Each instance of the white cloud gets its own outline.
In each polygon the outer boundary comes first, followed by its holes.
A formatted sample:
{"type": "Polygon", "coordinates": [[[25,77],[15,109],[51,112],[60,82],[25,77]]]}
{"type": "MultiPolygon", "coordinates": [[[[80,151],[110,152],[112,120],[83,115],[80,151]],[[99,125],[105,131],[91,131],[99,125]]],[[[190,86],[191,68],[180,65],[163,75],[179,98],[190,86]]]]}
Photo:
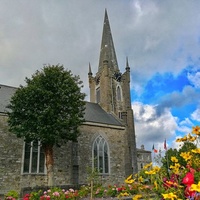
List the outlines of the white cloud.
{"type": "Polygon", "coordinates": [[[177,118],[173,117],[169,110],[166,109],[163,113],[159,116],[156,115],[156,106],[148,105],[144,105],[143,103],[139,102],[135,102],[132,104],[133,112],[134,110],[135,126],[137,142],[138,147],[139,147],[143,144],[144,144],[146,149],[151,149],[153,144],[155,144],[159,148],[163,148],[163,144],[165,139],[169,139],[175,135],[175,131],[177,127],[177,118]]]}
{"type": "Polygon", "coordinates": [[[181,136],[177,136],[171,143],[171,148],[173,149],[177,149],[178,150],[182,147],[184,143],[182,142],[176,142],[176,139],[181,138],[181,136]]]}
{"type": "Polygon", "coordinates": [[[1,71],[0,78],[2,84],[6,84],[17,86],[23,82],[25,76],[28,76],[45,63],[55,64],[60,63],[69,68],[76,74],[80,74],[81,77],[87,85],[87,76],[88,64],[90,61],[95,74],[97,69],[103,23],[104,9],[107,8],[113,37],[119,64],[122,71],[125,67],[125,57],[129,56],[129,61],[135,84],[141,85],[152,75],[157,71],[161,72],[170,71],[177,73],[190,63],[198,60],[200,49],[198,42],[199,35],[200,17],[199,8],[200,2],[183,0],[180,7],[180,1],[140,1],[136,0],[128,1],[112,1],[102,0],[94,3],[92,0],[56,1],[31,1],[31,3],[24,0],[14,1],[0,1],[0,15],[1,31],[0,35],[1,39],[0,52],[2,57],[0,61],[0,67],[1,71]]]}
{"type": "Polygon", "coordinates": [[[200,108],[197,108],[191,115],[192,119],[196,121],[200,122],[200,108]]]}
{"type": "Polygon", "coordinates": [[[190,120],[192,119],[186,118],[185,119],[179,122],[179,126],[182,127],[188,127],[185,129],[186,128],[182,129],[182,132],[181,129],[179,129],[182,133],[183,132],[187,133],[190,126],[190,130],[193,125],[193,122],[190,120]]]}
{"type": "Polygon", "coordinates": [[[195,88],[200,88],[200,72],[196,72],[195,74],[188,74],[188,80],[193,84],[195,88]]]}

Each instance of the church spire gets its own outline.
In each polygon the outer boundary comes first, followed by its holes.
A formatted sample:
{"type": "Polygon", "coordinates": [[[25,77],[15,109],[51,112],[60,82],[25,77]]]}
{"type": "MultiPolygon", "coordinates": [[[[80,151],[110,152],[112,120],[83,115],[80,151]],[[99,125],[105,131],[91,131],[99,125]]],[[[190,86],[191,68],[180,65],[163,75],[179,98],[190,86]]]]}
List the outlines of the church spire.
{"type": "Polygon", "coordinates": [[[114,45],[112,37],[111,30],[107,13],[107,10],[105,10],[104,22],[103,29],[102,39],[101,46],[99,62],[99,66],[98,70],[99,72],[102,66],[103,66],[103,62],[105,59],[105,54],[107,57],[109,66],[111,67],[113,71],[117,71],[119,70],[116,55],[114,45]]]}

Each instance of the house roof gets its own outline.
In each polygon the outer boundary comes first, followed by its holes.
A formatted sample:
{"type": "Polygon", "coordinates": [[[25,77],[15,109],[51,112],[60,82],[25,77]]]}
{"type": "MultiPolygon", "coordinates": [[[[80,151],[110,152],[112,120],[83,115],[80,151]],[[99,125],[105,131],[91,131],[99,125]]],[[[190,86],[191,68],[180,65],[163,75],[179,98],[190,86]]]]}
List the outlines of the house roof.
{"type": "Polygon", "coordinates": [[[9,86],[3,85],[0,84],[0,113],[4,113],[9,110],[6,108],[9,103],[10,100],[12,95],[14,94],[17,88],[9,86]]]}
{"type": "MultiPolygon", "coordinates": [[[[112,114],[108,113],[101,108],[99,104],[96,103],[86,102],[86,107],[84,117],[86,122],[98,123],[105,124],[109,125],[122,126],[122,123],[118,120],[112,114]]],[[[4,85],[1,85],[0,83],[0,113],[7,113],[5,112],[9,110],[6,108],[12,96],[15,92],[17,88],[4,85]]]]}

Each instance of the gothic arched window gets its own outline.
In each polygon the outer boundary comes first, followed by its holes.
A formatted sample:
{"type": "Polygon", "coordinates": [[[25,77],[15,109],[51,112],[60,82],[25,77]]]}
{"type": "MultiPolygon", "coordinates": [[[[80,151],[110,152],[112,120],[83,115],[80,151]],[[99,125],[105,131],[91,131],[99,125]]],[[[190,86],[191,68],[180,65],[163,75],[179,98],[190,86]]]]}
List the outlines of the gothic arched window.
{"type": "Polygon", "coordinates": [[[117,100],[120,101],[121,101],[122,97],[121,96],[121,90],[119,86],[117,86],[117,100]]]}
{"type": "Polygon", "coordinates": [[[109,158],[108,145],[105,139],[100,135],[94,140],[93,147],[92,152],[93,150],[93,168],[97,169],[99,173],[103,173],[104,174],[109,173],[109,158]]]}

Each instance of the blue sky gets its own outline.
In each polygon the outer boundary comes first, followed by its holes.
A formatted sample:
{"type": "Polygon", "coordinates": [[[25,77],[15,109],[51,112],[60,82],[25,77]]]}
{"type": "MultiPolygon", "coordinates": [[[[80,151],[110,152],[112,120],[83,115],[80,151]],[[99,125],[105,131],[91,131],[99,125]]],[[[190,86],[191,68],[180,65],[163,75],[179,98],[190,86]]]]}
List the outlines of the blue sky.
{"type": "Polygon", "coordinates": [[[193,126],[200,123],[200,27],[200,1],[194,0],[167,0],[163,1],[157,0],[85,0],[61,1],[49,0],[20,0],[16,1],[10,0],[0,2],[0,84],[8,85],[17,87],[24,84],[25,77],[29,77],[37,70],[42,68],[44,64],[63,64],[65,68],[72,70],[74,74],[79,75],[84,84],[84,91],[89,99],[88,76],[88,64],[91,63],[92,71],[95,75],[98,67],[105,7],[107,10],[119,66],[122,74],[125,70],[126,58],[128,56],[131,73],[131,87],[132,105],[134,110],[137,145],[139,148],[143,143],[146,149],[151,150],[152,146],[163,149],[163,144],[166,137],[168,147],[175,147],[175,139],[180,135],[187,134],[193,126]]]}
{"type": "MultiPolygon", "coordinates": [[[[131,91],[132,97],[137,102],[133,102],[133,108],[136,112],[136,124],[139,123],[136,127],[142,126],[139,128],[139,132],[143,131],[147,133],[147,129],[149,128],[153,129],[152,134],[147,140],[150,141],[154,144],[155,148],[163,150],[163,144],[166,137],[169,149],[170,147],[174,148],[177,147],[175,139],[184,135],[191,132],[192,126],[199,125],[200,117],[200,110],[199,106],[200,94],[200,89],[199,85],[200,81],[200,73],[196,67],[197,66],[185,66],[185,68],[176,75],[169,71],[162,73],[157,72],[147,80],[140,95],[134,90],[131,91]],[[161,138],[163,138],[163,142],[161,142],[161,138]],[[169,129],[166,129],[166,124],[169,129]]],[[[144,133],[140,136],[143,137],[144,133]]]]}

